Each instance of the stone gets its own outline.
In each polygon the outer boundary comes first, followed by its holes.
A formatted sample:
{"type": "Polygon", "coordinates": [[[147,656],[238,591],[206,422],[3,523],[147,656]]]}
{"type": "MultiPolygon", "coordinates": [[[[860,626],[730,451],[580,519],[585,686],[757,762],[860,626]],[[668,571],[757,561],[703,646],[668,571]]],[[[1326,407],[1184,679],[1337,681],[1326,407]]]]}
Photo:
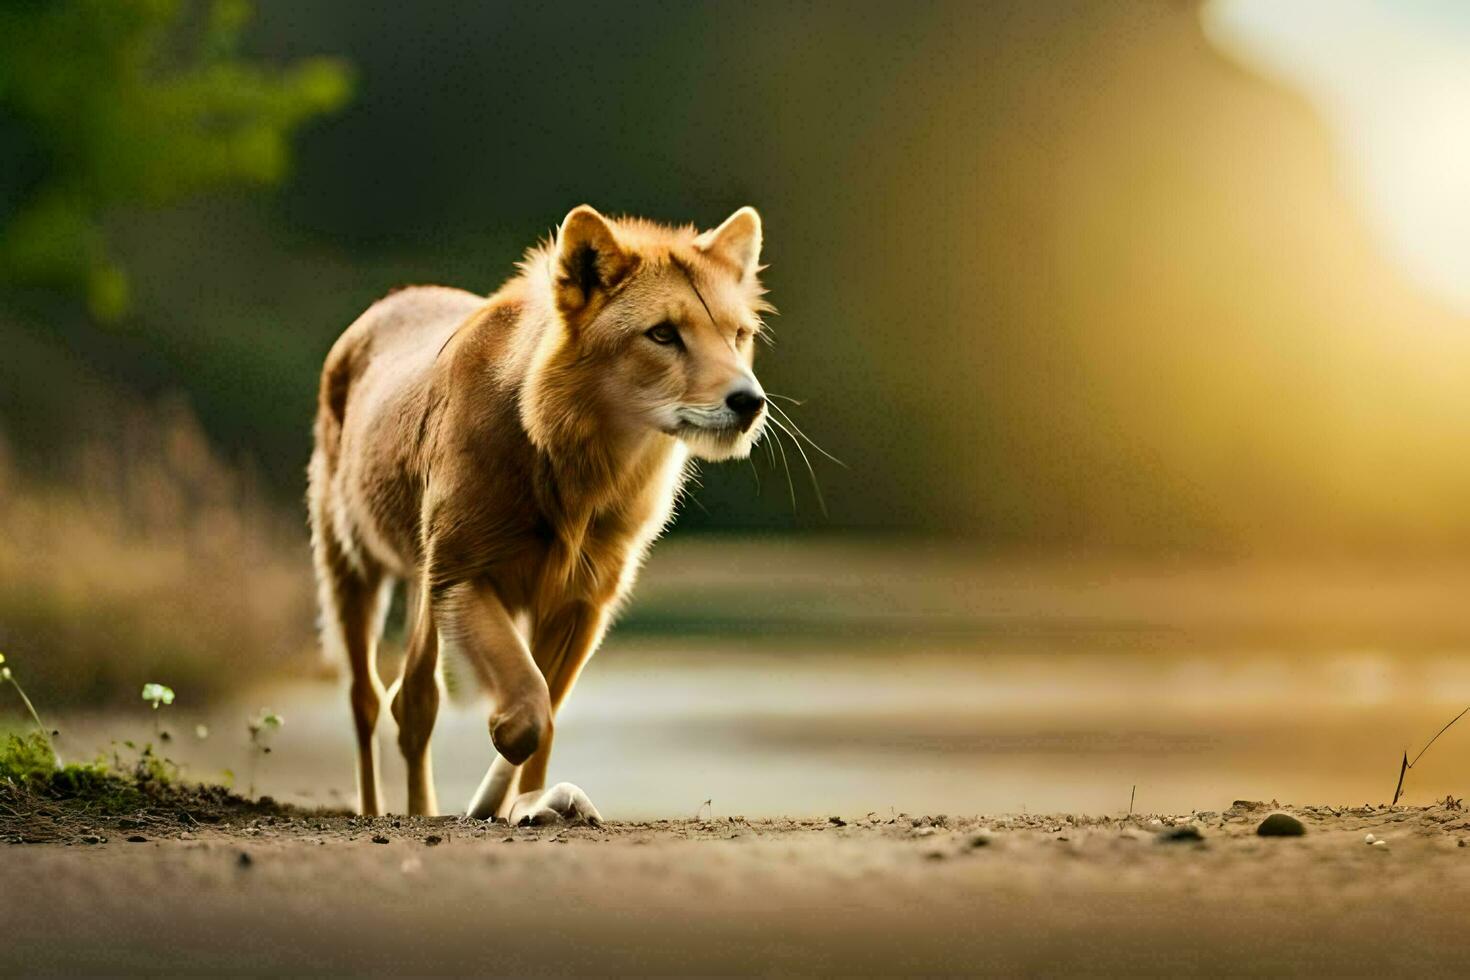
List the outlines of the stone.
{"type": "Polygon", "coordinates": [[[1306,833],[1305,825],[1295,817],[1285,812],[1276,812],[1268,815],[1259,825],[1256,832],[1259,836],[1282,837],[1301,836],[1306,833]]]}

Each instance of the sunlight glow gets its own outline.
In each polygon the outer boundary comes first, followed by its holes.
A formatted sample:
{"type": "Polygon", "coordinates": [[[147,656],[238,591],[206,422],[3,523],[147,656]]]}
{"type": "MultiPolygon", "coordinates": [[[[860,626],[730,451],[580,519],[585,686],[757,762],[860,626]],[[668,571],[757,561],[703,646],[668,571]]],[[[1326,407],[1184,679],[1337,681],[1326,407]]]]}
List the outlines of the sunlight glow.
{"type": "Polygon", "coordinates": [[[1208,0],[1200,14],[1206,36],[1220,49],[1258,72],[1284,82],[1304,95],[1323,116],[1340,148],[1351,191],[1361,200],[1366,218],[1387,253],[1417,282],[1463,313],[1470,314],[1470,3],[1440,0],[1208,0]]]}

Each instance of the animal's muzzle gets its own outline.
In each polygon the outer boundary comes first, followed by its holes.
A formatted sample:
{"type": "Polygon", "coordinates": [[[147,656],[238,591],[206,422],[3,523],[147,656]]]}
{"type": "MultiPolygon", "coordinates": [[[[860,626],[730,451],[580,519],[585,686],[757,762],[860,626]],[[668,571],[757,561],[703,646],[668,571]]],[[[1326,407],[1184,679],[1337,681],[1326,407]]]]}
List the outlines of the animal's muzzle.
{"type": "Polygon", "coordinates": [[[735,414],[741,431],[748,431],[759,415],[766,402],[764,394],[757,389],[741,388],[732,392],[726,397],[725,404],[735,414]]]}

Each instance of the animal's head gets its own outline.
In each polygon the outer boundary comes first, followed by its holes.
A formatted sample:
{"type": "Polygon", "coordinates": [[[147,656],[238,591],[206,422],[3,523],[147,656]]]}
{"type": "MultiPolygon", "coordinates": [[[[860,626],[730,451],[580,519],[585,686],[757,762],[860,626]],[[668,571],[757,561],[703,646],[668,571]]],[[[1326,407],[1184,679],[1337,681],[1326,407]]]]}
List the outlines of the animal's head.
{"type": "Polygon", "coordinates": [[[548,254],[553,295],[563,334],[544,356],[566,368],[558,373],[566,382],[574,375],[578,395],[604,419],[630,430],[657,431],[682,440],[695,455],[711,460],[747,456],[766,423],[766,396],[752,369],[755,342],[762,328],[761,314],[769,310],[757,277],[762,239],[761,220],[754,208],[742,207],[717,228],[698,234],[693,227],[674,229],[635,219],[609,220],[585,204],[568,213],[548,254]]]}

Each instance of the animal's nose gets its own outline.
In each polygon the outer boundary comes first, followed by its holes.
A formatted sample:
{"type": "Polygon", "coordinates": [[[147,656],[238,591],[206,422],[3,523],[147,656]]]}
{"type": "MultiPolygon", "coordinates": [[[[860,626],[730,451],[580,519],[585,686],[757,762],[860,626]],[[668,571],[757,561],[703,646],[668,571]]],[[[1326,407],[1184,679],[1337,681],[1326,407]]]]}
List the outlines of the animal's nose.
{"type": "Polygon", "coordinates": [[[765,404],[766,400],[763,394],[756,390],[744,388],[735,390],[726,397],[726,404],[728,408],[735,412],[740,422],[742,430],[749,428],[765,404]]]}

